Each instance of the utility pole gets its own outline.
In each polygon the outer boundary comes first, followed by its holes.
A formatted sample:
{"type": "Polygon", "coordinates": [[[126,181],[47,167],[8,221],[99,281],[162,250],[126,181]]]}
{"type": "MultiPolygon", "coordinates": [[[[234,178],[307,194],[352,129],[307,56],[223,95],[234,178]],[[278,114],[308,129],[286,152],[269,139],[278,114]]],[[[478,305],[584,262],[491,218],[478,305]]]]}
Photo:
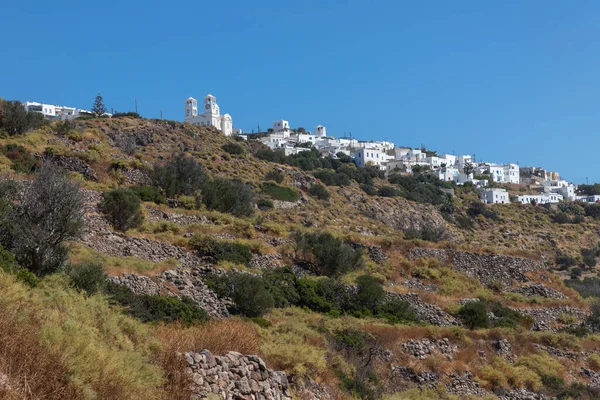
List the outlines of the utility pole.
{"type": "Polygon", "coordinates": [[[138,103],[136,98],[135,101],[135,112],[138,113],[138,103]]]}
{"type": "Polygon", "coordinates": [[[161,108],[160,113],[160,118],[162,121],[163,117],[163,113],[161,108]]]}

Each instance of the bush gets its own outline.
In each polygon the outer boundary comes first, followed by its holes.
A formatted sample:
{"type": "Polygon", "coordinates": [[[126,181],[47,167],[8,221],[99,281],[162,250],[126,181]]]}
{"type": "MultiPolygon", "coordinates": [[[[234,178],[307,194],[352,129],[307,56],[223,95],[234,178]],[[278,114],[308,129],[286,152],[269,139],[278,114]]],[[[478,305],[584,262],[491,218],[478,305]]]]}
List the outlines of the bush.
{"type": "Polygon", "coordinates": [[[510,328],[514,329],[518,326],[521,326],[527,329],[531,328],[534,322],[530,316],[524,315],[516,311],[506,307],[504,307],[498,303],[493,303],[490,308],[490,310],[496,318],[491,322],[491,327],[506,328],[510,328]]]}
{"type": "Polygon", "coordinates": [[[184,153],[180,153],[167,162],[164,166],[159,165],[155,165],[154,170],[154,179],[155,185],[159,187],[163,190],[167,197],[172,197],[178,194],[188,195],[192,195],[201,188],[206,179],[206,175],[203,168],[192,157],[187,157],[184,153]]]}
{"type": "Polygon", "coordinates": [[[591,217],[595,219],[600,219],[600,204],[596,203],[595,204],[589,205],[585,208],[585,211],[586,215],[591,217]]]}
{"type": "Polygon", "coordinates": [[[286,266],[281,268],[274,269],[264,272],[263,277],[266,285],[274,300],[274,306],[280,308],[292,306],[297,304],[300,298],[296,285],[296,276],[291,268],[286,266]]]}
{"type": "Polygon", "coordinates": [[[209,210],[215,210],[226,213],[230,213],[237,216],[250,216],[254,211],[253,194],[250,187],[238,180],[228,180],[221,178],[217,178],[207,181],[203,186],[202,191],[202,202],[209,210]]]}
{"type": "Polygon", "coordinates": [[[200,253],[200,255],[213,257],[218,261],[227,261],[238,264],[249,265],[252,255],[250,248],[243,244],[234,242],[218,241],[207,236],[195,234],[191,239],[189,243],[191,247],[200,253]]]}
{"type": "Polygon", "coordinates": [[[15,171],[21,173],[31,173],[35,171],[39,166],[39,162],[22,146],[14,144],[7,144],[2,148],[2,152],[12,163],[11,168],[15,171]]]}
{"type": "Polygon", "coordinates": [[[489,325],[489,321],[488,317],[485,303],[480,301],[468,303],[461,307],[458,314],[463,323],[470,329],[487,328],[489,325]]]}
{"type": "Polygon", "coordinates": [[[435,242],[444,241],[447,237],[447,229],[443,226],[425,225],[420,228],[410,228],[404,231],[405,238],[408,240],[422,240],[435,242]]]}
{"type": "Polygon", "coordinates": [[[474,223],[473,219],[467,216],[460,215],[455,218],[456,224],[459,228],[467,230],[473,229],[474,225],[474,223]]]}
{"type": "Polygon", "coordinates": [[[112,115],[112,118],[122,118],[126,117],[135,118],[141,118],[141,116],[136,112],[117,112],[112,115]]]}
{"type": "Polygon", "coordinates": [[[285,176],[282,172],[275,170],[274,170],[267,173],[264,178],[267,181],[274,181],[279,184],[283,182],[285,176]]]}
{"type": "Polygon", "coordinates": [[[400,195],[400,192],[394,188],[390,186],[383,186],[377,191],[377,195],[383,197],[395,197],[400,195]]]}
{"type": "Polygon", "coordinates": [[[110,282],[108,282],[106,286],[105,292],[111,296],[114,301],[126,307],[129,314],[143,322],[152,322],[156,323],[161,322],[167,323],[180,322],[188,326],[194,324],[202,323],[208,320],[208,314],[192,300],[186,297],[182,298],[181,300],[174,297],[168,297],[157,295],[136,295],[128,287],[110,282]]]}
{"type": "Polygon", "coordinates": [[[368,275],[361,275],[356,279],[357,291],[357,304],[368,309],[374,313],[385,300],[385,291],[379,282],[374,278],[368,275]]]}
{"type": "Polygon", "coordinates": [[[479,201],[472,201],[469,207],[466,212],[471,217],[475,218],[479,215],[483,215],[486,218],[494,220],[499,220],[498,216],[495,211],[492,210],[487,206],[483,203],[479,201]]]}
{"type": "Polygon", "coordinates": [[[294,232],[293,237],[296,242],[296,255],[311,263],[314,272],[320,275],[333,276],[340,275],[352,270],[359,268],[362,264],[362,259],[361,252],[347,245],[340,239],[328,233],[306,233],[294,232]]]}
{"type": "Polygon", "coordinates": [[[390,323],[395,324],[399,323],[416,322],[419,320],[415,311],[411,305],[407,302],[402,300],[397,299],[382,303],[376,311],[376,316],[379,318],[386,319],[390,323]]]}
{"type": "Polygon", "coordinates": [[[107,282],[107,276],[104,272],[103,265],[92,263],[84,263],[80,265],[69,264],[65,266],[64,271],[75,287],[79,290],[85,291],[87,295],[92,295],[101,292],[105,289],[107,282]]]}
{"type": "Polygon", "coordinates": [[[228,153],[234,155],[240,155],[245,153],[243,146],[237,143],[227,143],[222,146],[223,150],[228,153]]]}
{"type": "Polygon", "coordinates": [[[0,129],[2,129],[10,136],[19,135],[38,128],[45,124],[45,122],[43,114],[36,112],[27,112],[21,102],[17,101],[4,101],[0,99],[0,129]]]}
{"type": "Polygon", "coordinates": [[[274,205],[272,201],[271,200],[261,199],[263,200],[259,200],[257,203],[258,208],[262,210],[269,210],[274,208],[274,205]]]}
{"type": "Polygon", "coordinates": [[[555,260],[555,263],[559,266],[561,270],[565,270],[572,266],[576,265],[576,260],[573,258],[569,256],[565,255],[558,255],[555,260]]]}
{"type": "Polygon", "coordinates": [[[17,280],[31,287],[35,287],[38,283],[38,279],[33,273],[26,269],[18,265],[14,258],[14,255],[5,249],[0,245],[0,269],[15,276],[17,280]]]}
{"type": "Polygon", "coordinates": [[[127,188],[117,188],[103,194],[103,198],[99,206],[100,211],[104,214],[114,228],[120,231],[124,231],[141,226],[143,219],[141,212],[140,200],[132,190],[127,188]]]}
{"type": "Polygon", "coordinates": [[[370,196],[373,196],[377,195],[378,192],[373,185],[367,184],[361,184],[360,187],[364,192],[370,196]]]}
{"type": "Polygon", "coordinates": [[[600,279],[595,277],[586,277],[582,280],[576,279],[564,280],[565,285],[577,291],[583,297],[596,297],[600,298],[600,279]]]}
{"type": "Polygon", "coordinates": [[[323,185],[319,184],[313,184],[308,190],[309,195],[316,198],[320,200],[329,200],[330,196],[329,192],[327,190],[323,185]]]}
{"type": "Polygon", "coordinates": [[[166,200],[164,196],[163,196],[158,188],[154,186],[134,186],[130,188],[135,195],[140,198],[141,201],[148,202],[153,202],[156,204],[166,204],[166,200]]]}
{"type": "Polygon", "coordinates": [[[66,258],[67,250],[63,243],[67,240],[76,238],[80,235],[83,224],[83,199],[78,186],[70,182],[63,169],[46,165],[40,168],[33,182],[25,190],[19,203],[15,204],[19,197],[18,186],[13,181],[5,181],[0,184],[0,206],[3,212],[0,218],[0,237],[4,246],[12,251],[20,264],[39,276],[54,272],[60,267],[66,258]]]}
{"type": "Polygon", "coordinates": [[[300,195],[298,193],[287,187],[277,185],[273,183],[267,182],[262,185],[262,192],[267,195],[276,200],[292,202],[296,202],[300,199],[300,195]]]}
{"type": "Polygon", "coordinates": [[[247,274],[239,274],[235,280],[233,292],[231,297],[235,304],[235,312],[250,317],[260,317],[272,309],[274,305],[274,299],[267,289],[264,280],[259,277],[247,274]]]}

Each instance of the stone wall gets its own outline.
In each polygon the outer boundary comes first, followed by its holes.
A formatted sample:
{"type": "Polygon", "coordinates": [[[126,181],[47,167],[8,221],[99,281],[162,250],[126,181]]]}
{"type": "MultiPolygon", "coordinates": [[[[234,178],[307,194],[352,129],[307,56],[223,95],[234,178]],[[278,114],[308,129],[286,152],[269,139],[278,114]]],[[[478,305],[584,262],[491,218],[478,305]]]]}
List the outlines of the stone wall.
{"type": "Polygon", "coordinates": [[[410,304],[417,314],[418,318],[433,325],[442,326],[461,326],[462,324],[458,319],[447,313],[438,306],[421,301],[417,293],[412,293],[402,294],[390,292],[386,292],[387,299],[391,301],[395,299],[405,301],[410,304]]]}
{"type": "Polygon", "coordinates": [[[424,258],[434,258],[439,260],[443,264],[447,263],[451,264],[454,269],[468,276],[479,279],[485,286],[489,286],[498,282],[502,282],[505,286],[510,286],[518,282],[528,282],[526,273],[543,270],[543,265],[539,262],[532,259],[493,254],[483,254],[471,252],[464,252],[447,249],[437,249],[415,248],[409,250],[409,258],[413,259],[424,258]]]}
{"type": "Polygon", "coordinates": [[[226,307],[230,304],[226,300],[218,298],[216,294],[205,285],[201,278],[201,275],[208,272],[209,267],[195,267],[190,270],[179,268],[172,270],[166,271],[157,276],[151,278],[146,276],[142,276],[131,274],[127,274],[108,278],[114,283],[127,286],[136,294],[173,296],[178,298],[187,297],[193,300],[212,317],[217,318],[224,318],[230,316],[226,307]]]}
{"type": "Polygon", "coordinates": [[[207,350],[203,350],[198,353],[186,353],[184,357],[189,366],[188,371],[192,378],[193,383],[192,387],[193,399],[209,398],[210,393],[216,398],[230,400],[238,399],[243,400],[288,400],[292,399],[286,374],[281,371],[273,371],[268,368],[262,359],[255,355],[245,355],[235,352],[229,352],[224,356],[216,356],[207,350]]]}

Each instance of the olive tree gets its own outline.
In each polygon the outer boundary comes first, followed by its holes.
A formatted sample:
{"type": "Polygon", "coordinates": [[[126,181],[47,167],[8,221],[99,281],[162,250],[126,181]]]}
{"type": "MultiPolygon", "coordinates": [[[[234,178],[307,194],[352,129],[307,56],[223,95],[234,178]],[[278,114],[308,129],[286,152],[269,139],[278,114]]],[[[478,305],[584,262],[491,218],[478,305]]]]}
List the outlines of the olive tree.
{"type": "Polygon", "coordinates": [[[13,190],[0,190],[1,201],[3,214],[1,220],[3,244],[14,252],[19,263],[39,276],[56,271],[65,262],[67,250],[64,245],[65,241],[80,236],[83,223],[83,198],[78,185],[71,182],[63,169],[47,165],[43,165],[39,170],[33,182],[25,187],[21,195],[16,195],[13,190]],[[15,201],[10,201],[13,197],[19,199],[15,201]]]}

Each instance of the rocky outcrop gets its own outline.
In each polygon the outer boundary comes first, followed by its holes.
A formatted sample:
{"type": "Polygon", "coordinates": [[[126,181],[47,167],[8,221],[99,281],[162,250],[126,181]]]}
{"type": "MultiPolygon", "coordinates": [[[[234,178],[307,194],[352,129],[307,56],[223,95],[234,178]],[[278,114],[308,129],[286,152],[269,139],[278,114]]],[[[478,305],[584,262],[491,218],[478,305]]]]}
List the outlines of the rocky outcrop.
{"type": "Polygon", "coordinates": [[[551,330],[553,325],[559,323],[559,319],[564,315],[569,315],[574,317],[579,323],[586,319],[587,315],[584,310],[572,307],[565,306],[563,307],[539,308],[513,308],[514,310],[531,317],[535,323],[533,330],[541,331],[546,330],[551,330]]]}
{"type": "Polygon", "coordinates": [[[420,300],[418,293],[399,294],[399,293],[386,292],[387,300],[399,300],[406,301],[415,311],[419,319],[434,325],[441,326],[462,326],[461,322],[456,318],[445,312],[439,307],[432,304],[426,303],[420,300]]]}
{"type": "Polygon", "coordinates": [[[40,158],[42,162],[47,162],[54,165],[61,167],[69,171],[77,172],[84,176],[86,180],[96,181],[98,180],[97,176],[95,172],[86,162],[79,158],[75,157],[71,157],[60,155],[46,155],[40,158]]]}
{"type": "Polygon", "coordinates": [[[508,340],[504,339],[499,339],[495,344],[495,348],[498,355],[499,355],[508,361],[513,361],[514,357],[511,344],[508,340]]]}
{"type": "Polygon", "coordinates": [[[360,250],[364,252],[362,253],[368,254],[369,258],[374,262],[378,264],[383,264],[388,258],[381,246],[372,245],[368,245],[360,243],[349,243],[355,250],[360,250]]]}
{"type": "Polygon", "coordinates": [[[416,248],[408,250],[410,259],[426,258],[434,258],[439,260],[443,264],[447,263],[451,264],[452,268],[468,276],[479,279],[486,286],[494,286],[500,283],[505,286],[510,286],[519,282],[529,282],[526,273],[539,271],[543,269],[542,263],[531,259],[494,254],[483,254],[471,252],[464,252],[447,249],[437,249],[416,248]]]}
{"type": "MultiPolygon", "coordinates": [[[[349,188],[345,188],[339,192],[347,199],[349,203],[363,214],[398,230],[405,231],[411,229],[419,230],[426,227],[428,228],[441,229],[447,228],[447,224],[434,206],[416,203],[400,198],[386,198],[369,196],[363,192],[358,192],[349,188]]],[[[455,232],[447,231],[449,236],[454,237],[455,232]]]]}
{"type": "Polygon", "coordinates": [[[446,385],[448,393],[460,396],[464,398],[471,396],[476,396],[483,397],[489,394],[486,390],[481,387],[478,383],[474,381],[472,373],[468,371],[463,375],[455,374],[451,375],[451,382],[446,385]]]}
{"type": "Polygon", "coordinates": [[[207,350],[203,350],[198,353],[185,353],[184,358],[188,365],[188,371],[193,382],[191,389],[194,399],[208,398],[211,394],[220,399],[231,400],[237,399],[244,400],[264,399],[283,400],[292,400],[286,373],[281,371],[273,371],[268,368],[262,359],[255,355],[245,356],[237,352],[229,352],[223,356],[216,356],[207,350]]]}
{"type": "Polygon", "coordinates": [[[426,284],[421,281],[417,279],[405,279],[401,284],[406,287],[410,289],[416,290],[420,290],[430,292],[436,292],[439,288],[437,285],[433,284],[426,284]]]}
{"type": "Polygon", "coordinates": [[[426,371],[418,372],[408,367],[393,367],[392,370],[391,379],[394,381],[399,380],[405,382],[414,383],[420,386],[435,387],[439,381],[441,377],[437,373],[430,371],[426,371]]]}
{"type": "Polygon", "coordinates": [[[146,207],[146,220],[153,222],[157,222],[166,221],[175,223],[182,226],[197,225],[210,225],[214,224],[205,216],[190,215],[174,213],[165,212],[159,209],[151,207],[146,207]]]}
{"type": "Polygon", "coordinates": [[[499,395],[498,398],[500,400],[545,400],[548,398],[543,394],[531,392],[523,388],[513,390],[506,391],[499,395]]]}
{"type": "Polygon", "coordinates": [[[157,276],[151,278],[146,276],[142,276],[131,274],[126,274],[109,278],[114,283],[127,286],[136,294],[173,296],[178,298],[187,297],[193,300],[212,317],[219,318],[229,317],[227,307],[229,304],[228,300],[219,299],[215,293],[206,286],[201,278],[202,274],[206,273],[205,268],[194,268],[190,270],[179,268],[178,269],[166,271],[157,276]]]}
{"type": "Polygon", "coordinates": [[[565,299],[568,297],[560,292],[552,288],[546,287],[545,285],[537,283],[533,283],[531,284],[525,285],[517,288],[509,289],[508,292],[517,293],[527,297],[539,296],[540,297],[559,299],[565,299]]]}
{"type": "Polygon", "coordinates": [[[418,359],[423,360],[434,354],[440,354],[449,360],[453,360],[453,355],[457,350],[457,346],[451,344],[447,338],[440,340],[430,340],[425,338],[420,340],[410,340],[402,344],[402,348],[404,352],[409,354],[418,359]]]}
{"type": "Polygon", "coordinates": [[[294,208],[300,206],[302,203],[301,199],[295,202],[294,202],[278,200],[272,200],[274,209],[279,209],[284,210],[294,208]]]}
{"type": "Polygon", "coordinates": [[[249,264],[250,267],[263,270],[266,269],[273,269],[278,268],[283,266],[283,256],[278,253],[274,253],[270,254],[263,254],[265,255],[257,254],[253,254],[249,264]]]}
{"type": "Polygon", "coordinates": [[[125,183],[132,185],[152,185],[152,179],[144,172],[137,169],[130,169],[126,171],[125,170],[124,174],[125,183]]]}

